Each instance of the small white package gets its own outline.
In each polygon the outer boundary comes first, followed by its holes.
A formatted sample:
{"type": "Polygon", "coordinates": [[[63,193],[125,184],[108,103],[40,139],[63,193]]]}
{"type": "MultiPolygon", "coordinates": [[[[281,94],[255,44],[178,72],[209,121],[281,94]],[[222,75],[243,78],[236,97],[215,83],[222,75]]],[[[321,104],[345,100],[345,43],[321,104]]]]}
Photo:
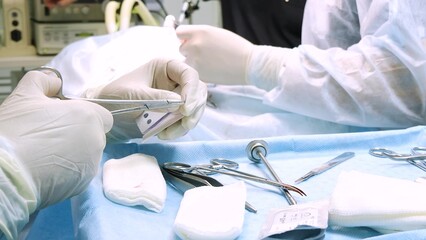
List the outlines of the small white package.
{"type": "Polygon", "coordinates": [[[302,240],[324,239],[325,231],[328,226],[328,201],[323,201],[313,202],[288,206],[288,207],[280,209],[272,209],[268,215],[267,219],[263,225],[259,235],[259,239],[268,239],[268,237],[273,237],[273,239],[302,240]]]}

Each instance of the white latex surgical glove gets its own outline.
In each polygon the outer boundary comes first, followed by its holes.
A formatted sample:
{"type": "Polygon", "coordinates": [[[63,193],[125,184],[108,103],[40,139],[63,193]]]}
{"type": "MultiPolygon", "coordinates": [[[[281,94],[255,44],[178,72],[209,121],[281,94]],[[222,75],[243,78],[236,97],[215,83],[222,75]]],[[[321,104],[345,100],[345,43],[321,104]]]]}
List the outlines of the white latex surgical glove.
{"type": "MultiPolygon", "coordinates": [[[[152,60],[129,73],[122,76],[110,83],[93,89],[89,89],[85,94],[87,98],[116,99],[141,100],[157,100],[166,99],[179,100],[183,99],[186,102],[177,109],[172,107],[166,111],[178,111],[184,117],[162,131],[157,136],[161,139],[173,139],[184,135],[191,129],[195,127],[202,115],[205,107],[207,96],[207,89],[206,84],[199,80],[198,72],[180,60],[159,58],[152,60]],[[179,94],[171,91],[178,87],[181,89],[179,94]]],[[[109,135],[112,140],[120,141],[143,137],[135,121],[142,112],[128,113],[115,115],[114,125],[109,135]]],[[[113,110],[111,106],[104,105],[109,109],[113,110]]]]}
{"type": "Polygon", "coordinates": [[[39,71],[31,71],[26,73],[12,93],[0,106],[0,231],[9,239],[16,239],[19,232],[29,220],[29,216],[37,210],[52,204],[59,202],[82,192],[93,178],[97,172],[106,140],[105,134],[112,127],[113,119],[109,111],[99,105],[85,101],[71,100],[61,100],[49,97],[58,93],[61,85],[61,80],[55,76],[39,71]]]}
{"type": "Polygon", "coordinates": [[[220,84],[247,84],[247,72],[250,58],[254,45],[247,40],[232,32],[221,28],[205,25],[181,25],[176,30],[177,35],[182,43],[180,51],[186,58],[185,62],[198,71],[202,81],[220,84]]]}

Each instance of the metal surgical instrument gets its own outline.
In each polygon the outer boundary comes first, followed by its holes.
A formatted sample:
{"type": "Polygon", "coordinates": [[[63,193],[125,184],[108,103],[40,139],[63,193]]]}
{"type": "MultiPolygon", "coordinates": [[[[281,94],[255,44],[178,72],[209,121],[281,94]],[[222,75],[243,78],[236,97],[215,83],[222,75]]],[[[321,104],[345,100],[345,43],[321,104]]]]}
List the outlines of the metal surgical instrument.
{"type": "Polygon", "coordinates": [[[426,171],[426,154],[422,154],[421,152],[426,152],[426,147],[415,147],[411,149],[411,153],[409,154],[401,154],[385,148],[373,148],[369,150],[369,154],[376,157],[384,158],[388,158],[392,160],[399,161],[405,161],[419,168],[424,171],[426,171]]]}
{"type": "Polygon", "coordinates": [[[61,87],[59,91],[56,96],[60,99],[65,100],[82,100],[91,102],[99,104],[111,104],[125,106],[127,107],[120,109],[116,110],[111,110],[111,114],[114,115],[132,112],[139,111],[161,109],[165,109],[170,108],[177,107],[185,103],[183,100],[174,100],[170,99],[158,100],[133,100],[111,99],[95,99],[75,97],[64,96],[62,91],[63,81],[62,76],[59,71],[54,68],[47,66],[43,66],[33,69],[37,71],[48,72],[54,73],[61,81],[61,87]],[[133,107],[128,107],[130,105],[136,105],[133,107]]]}
{"type": "MultiPolygon", "coordinates": [[[[186,173],[179,170],[175,170],[171,168],[163,167],[163,173],[166,179],[177,189],[183,193],[188,190],[196,187],[205,186],[209,186],[220,187],[224,185],[215,179],[210,177],[203,174],[186,173]]],[[[245,204],[245,208],[251,212],[256,213],[257,211],[251,204],[246,201],[245,204]]]]}
{"type": "Polygon", "coordinates": [[[162,165],[166,169],[171,169],[176,171],[180,171],[186,173],[190,173],[194,171],[196,172],[200,170],[205,173],[211,171],[209,172],[214,172],[249,180],[278,187],[290,190],[296,192],[303,196],[307,195],[300,189],[294,186],[288,184],[282,183],[276,181],[272,181],[268,179],[253,175],[243,174],[238,173],[230,171],[227,171],[216,169],[214,164],[205,164],[192,166],[188,164],[184,163],[172,162],[167,162],[162,165]]]}
{"type": "MultiPolygon", "coordinates": [[[[214,158],[216,159],[211,159],[210,162],[212,165],[208,166],[210,167],[217,170],[223,169],[225,170],[234,172],[240,174],[253,177],[260,177],[249,173],[247,173],[242,171],[236,170],[239,166],[240,165],[236,162],[229,160],[221,158],[214,158]]],[[[212,173],[216,173],[214,172],[209,172],[212,173]]]]}
{"type": "Polygon", "coordinates": [[[330,160],[324,163],[320,166],[316,168],[313,169],[306,174],[295,181],[295,183],[299,183],[305,181],[310,178],[323,172],[330,169],[339,164],[351,158],[355,155],[353,152],[345,152],[330,160]]]}
{"type": "MultiPolygon", "coordinates": [[[[247,145],[246,150],[249,159],[253,161],[254,162],[258,163],[262,160],[263,162],[266,166],[277,182],[282,183],[283,183],[276,172],[273,169],[266,158],[267,152],[267,144],[265,141],[261,140],[253,140],[247,145]]],[[[296,201],[293,197],[288,190],[288,189],[281,187],[279,187],[279,188],[290,205],[294,205],[298,203],[296,201]]]]}

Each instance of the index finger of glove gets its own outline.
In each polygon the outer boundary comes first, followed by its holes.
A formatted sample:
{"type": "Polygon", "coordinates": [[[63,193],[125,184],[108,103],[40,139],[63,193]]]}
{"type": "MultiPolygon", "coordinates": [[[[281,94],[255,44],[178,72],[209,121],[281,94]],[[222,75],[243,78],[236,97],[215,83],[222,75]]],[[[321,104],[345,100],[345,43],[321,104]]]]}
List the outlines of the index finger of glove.
{"type": "Polygon", "coordinates": [[[62,108],[66,108],[68,112],[69,111],[76,111],[74,118],[87,119],[86,122],[90,122],[97,123],[98,120],[100,124],[94,124],[93,127],[97,126],[101,126],[105,134],[110,131],[113,125],[113,117],[110,111],[103,107],[97,104],[88,101],[78,100],[67,100],[65,101],[60,101],[62,108]]]}
{"type": "MultiPolygon", "coordinates": [[[[32,101],[38,99],[49,97],[53,97],[57,95],[61,88],[62,84],[62,80],[55,76],[44,73],[40,71],[30,71],[24,75],[11,95],[17,96],[30,99],[32,101]]],[[[89,102],[76,100],[67,100],[67,104],[77,105],[82,106],[87,106],[83,109],[90,109],[89,112],[96,113],[100,118],[105,132],[108,132],[112,128],[113,119],[111,113],[106,109],[102,107],[97,104],[89,102]]],[[[66,107],[65,103],[63,106],[66,107]]],[[[82,108],[79,110],[83,110],[82,108]]]]}
{"type": "Polygon", "coordinates": [[[194,34],[199,28],[197,25],[179,25],[176,29],[176,34],[179,39],[183,40],[191,38],[194,34]]]}
{"type": "Polygon", "coordinates": [[[169,78],[173,81],[177,83],[181,86],[181,95],[185,102],[181,109],[181,113],[186,116],[191,115],[200,105],[204,104],[207,96],[207,90],[205,85],[199,78],[198,72],[186,64],[180,61],[176,60],[170,60],[167,65],[167,73],[169,78]]]}
{"type": "Polygon", "coordinates": [[[28,71],[22,78],[19,82],[12,94],[18,94],[24,96],[39,97],[43,96],[44,97],[52,97],[57,95],[60,90],[62,85],[62,81],[58,77],[46,74],[40,71],[28,71]]]}

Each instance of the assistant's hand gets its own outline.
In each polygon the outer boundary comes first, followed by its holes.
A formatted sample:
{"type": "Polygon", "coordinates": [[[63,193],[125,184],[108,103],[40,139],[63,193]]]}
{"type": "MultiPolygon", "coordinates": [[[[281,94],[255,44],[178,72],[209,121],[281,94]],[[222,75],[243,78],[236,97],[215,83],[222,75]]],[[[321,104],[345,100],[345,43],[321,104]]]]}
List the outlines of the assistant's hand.
{"type": "Polygon", "coordinates": [[[254,45],[245,39],[234,33],[224,29],[206,25],[181,25],[176,30],[177,35],[182,43],[180,50],[182,54],[186,57],[186,62],[195,69],[199,74],[202,81],[221,84],[246,84],[248,62],[254,45]]]}
{"type": "MultiPolygon", "coordinates": [[[[111,114],[104,107],[85,101],[52,99],[48,97],[54,95],[60,90],[61,80],[55,76],[48,75],[39,71],[29,71],[21,80],[16,88],[0,107],[0,135],[7,142],[9,154],[15,158],[23,168],[14,174],[29,175],[32,180],[35,187],[37,199],[37,207],[41,208],[58,202],[82,192],[96,174],[106,141],[105,133],[111,129],[113,120],[111,114]]],[[[15,183],[19,189],[21,183],[15,183]]]]}
{"type": "Polygon", "coordinates": [[[44,4],[49,8],[51,8],[57,6],[66,6],[76,1],[77,0],[44,0],[44,4]]]}
{"type": "MultiPolygon", "coordinates": [[[[206,84],[200,81],[197,71],[186,64],[178,60],[166,59],[161,58],[152,60],[131,72],[106,85],[86,92],[86,97],[91,98],[116,99],[145,100],[157,100],[164,99],[185,100],[185,103],[177,109],[167,109],[170,111],[174,111],[178,110],[184,117],[180,120],[158,134],[159,139],[173,139],[184,135],[191,129],[195,127],[202,115],[205,107],[207,96],[207,89],[206,84]],[[178,87],[181,88],[180,94],[171,91],[178,87]]],[[[136,119],[142,112],[130,113],[115,115],[114,125],[109,135],[116,140],[126,140],[134,138],[142,138],[141,134],[136,124],[136,119]]]]}

